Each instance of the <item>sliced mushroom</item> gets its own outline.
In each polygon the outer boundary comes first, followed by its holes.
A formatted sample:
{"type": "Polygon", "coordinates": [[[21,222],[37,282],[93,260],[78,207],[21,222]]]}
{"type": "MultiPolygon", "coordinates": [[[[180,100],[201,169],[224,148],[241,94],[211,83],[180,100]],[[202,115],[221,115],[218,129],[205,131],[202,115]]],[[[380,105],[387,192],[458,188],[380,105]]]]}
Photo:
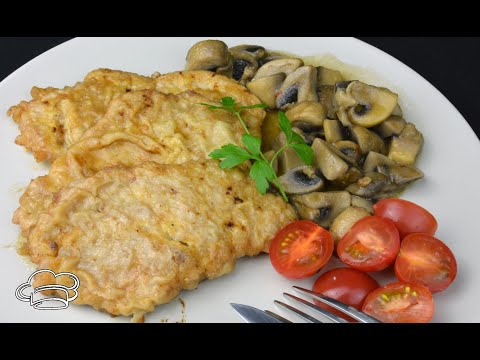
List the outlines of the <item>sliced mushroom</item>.
{"type": "Polygon", "coordinates": [[[349,158],[352,162],[357,163],[359,162],[362,155],[362,153],[359,146],[355,143],[351,141],[345,140],[347,141],[338,141],[333,143],[332,145],[336,147],[339,151],[349,158]]]}
{"type": "Polygon", "coordinates": [[[265,56],[258,61],[260,67],[267,63],[274,60],[277,60],[286,58],[287,57],[280,54],[273,54],[267,53],[265,56]]]}
{"type": "Polygon", "coordinates": [[[266,53],[265,48],[262,47],[257,45],[241,45],[230,48],[229,51],[233,54],[243,52],[249,53],[250,54],[254,56],[254,57],[257,61],[264,57],[266,53]]]}
{"type": "Polygon", "coordinates": [[[324,121],[323,125],[325,136],[325,140],[330,143],[336,142],[339,141],[344,140],[344,130],[343,126],[340,121],[336,120],[330,120],[328,119],[324,121]]]}
{"type": "Polygon", "coordinates": [[[335,189],[343,189],[356,182],[363,176],[362,172],[357,168],[353,166],[349,167],[349,168],[346,173],[336,179],[332,181],[332,184],[335,189]]]}
{"type": "Polygon", "coordinates": [[[363,83],[359,81],[353,81],[347,88],[346,93],[356,100],[356,104],[349,109],[348,112],[349,118],[353,124],[364,126],[368,128],[377,125],[385,120],[391,115],[397,104],[398,99],[398,95],[385,88],[377,87],[363,83]]]}
{"type": "MultiPolygon", "coordinates": [[[[402,165],[394,163],[390,165],[386,164],[379,166],[377,171],[387,176],[391,183],[401,186],[404,186],[424,177],[423,172],[413,166],[409,165],[402,165]]],[[[389,160],[393,162],[390,158],[389,160]]]]}
{"type": "Polygon", "coordinates": [[[328,228],[336,217],[347,208],[351,205],[351,195],[345,191],[332,191],[330,192],[314,192],[303,195],[296,195],[291,198],[292,202],[298,213],[301,219],[310,220],[314,221],[321,226],[325,228],[328,228]]]}
{"type": "Polygon", "coordinates": [[[229,66],[230,58],[227,45],[224,42],[216,40],[204,40],[206,41],[201,41],[193,45],[188,51],[186,61],[187,59],[186,68],[188,70],[206,70],[215,71],[229,66]]]}
{"type": "Polygon", "coordinates": [[[292,124],[300,129],[305,132],[313,132],[321,130],[324,120],[326,116],[326,111],[323,105],[317,102],[309,101],[304,101],[299,103],[298,103],[286,111],[286,115],[292,124]]]}
{"type": "Polygon", "coordinates": [[[390,115],[385,121],[374,127],[371,129],[378,134],[383,138],[387,138],[391,136],[399,135],[406,125],[406,121],[400,116],[394,115],[390,115]]]}
{"type": "Polygon", "coordinates": [[[347,94],[346,90],[349,85],[353,81],[344,81],[335,83],[333,100],[336,116],[342,123],[344,127],[348,127],[352,125],[348,116],[347,110],[356,104],[355,100],[351,95],[347,94]]]}
{"type": "Polygon", "coordinates": [[[373,202],[370,200],[359,196],[353,195],[352,196],[352,206],[357,207],[359,207],[365,209],[369,214],[373,214],[374,213],[373,208],[373,202]]]}
{"type": "Polygon", "coordinates": [[[279,126],[278,117],[278,111],[267,111],[264,120],[262,124],[262,151],[265,152],[271,150],[273,147],[273,143],[278,135],[281,131],[279,126]]]}
{"type": "Polygon", "coordinates": [[[276,102],[277,108],[282,109],[293,103],[305,101],[318,101],[316,89],[316,68],[312,66],[302,66],[287,76],[277,94],[276,102]]]}
{"type": "Polygon", "coordinates": [[[386,148],[384,143],[382,139],[375,133],[369,130],[362,126],[356,125],[350,128],[350,133],[352,138],[359,146],[363,154],[367,154],[371,151],[373,151],[384,154],[386,152],[386,148]]]}
{"type": "Polygon", "coordinates": [[[303,164],[301,160],[292,148],[286,148],[278,157],[278,163],[279,161],[278,170],[278,175],[281,175],[280,176],[284,174],[293,168],[297,167],[303,164]]]}
{"type": "MultiPolygon", "coordinates": [[[[299,166],[303,165],[302,161],[291,147],[287,147],[278,157],[278,164],[279,162],[278,171],[278,175],[280,176],[286,173],[290,170],[299,166]]],[[[287,142],[285,134],[281,131],[275,139],[272,144],[272,149],[277,151],[283,147],[287,142]]]]}
{"type": "Polygon", "coordinates": [[[313,141],[312,148],[315,155],[315,162],[321,171],[328,180],[334,180],[340,177],[345,174],[348,170],[349,166],[345,160],[334,151],[331,149],[331,145],[325,141],[318,138],[313,141]]]}
{"type": "Polygon", "coordinates": [[[382,194],[385,190],[390,191],[391,189],[389,186],[389,179],[384,175],[377,172],[372,172],[367,174],[355,183],[348,186],[345,190],[352,194],[365,198],[371,198],[376,197],[382,194]]]}
{"type": "Polygon", "coordinates": [[[331,226],[329,230],[333,237],[336,244],[351,228],[355,223],[365,217],[370,216],[370,213],[366,210],[364,208],[351,206],[346,209],[336,217],[331,226]]]}
{"type": "Polygon", "coordinates": [[[246,87],[264,103],[270,108],[272,109],[276,107],[276,94],[286,77],[283,73],[277,74],[265,77],[259,78],[248,83],[246,87]]]}
{"type": "MultiPolygon", "coordinates": [[[[272,150],[268,150],[270,151],[264,152],[264,154],[265,158],[269,161],[273,161],[272,160],[276,153],[276,151],[272,150]]],[[[275,173],[278,173],[278,158],[275,158],[275,159],[272,164],[272,167],[275,173]]]]}
{"type": "Polygon", "coordinates": [[[370,151],[367,156],[364,162],[363,169],[364,173],[378,171],[379,166],[391,166],[395,165],[395,162],[386,156],[382,154],[372,151],[370,151]]]}
{"type": "Polygon", "coordinates": [[[350,127],[353,125],[350,121],[346,110],[342,108],[336,111],[336,115],[338,119],[342,124],[345,127],[350,127]]]}
{"type": "Polygon", "coordinates": [[[324,139],[324,134],[323,129],[312,131],[313,128],[307,123],[303,123],[305,124],[297,124],[297,126],[299,126],[303,129],[304,133],[304,139],[307,145],[312,146],[312,145],[316,138],[324,139]]]}
{"type": "Polygon", "coordinates": [[[389,158],[401,164],[414,164],[417,156],[419,153],[423,144],[423,137],[421,133],[416,129],[415,124],[407,123],[402,131],[399,136],[394,136],[392,139],[388,155],[389,158]]]}
{"type": "Polygon", "coordinates": [[[264,77],[276,74],[282,73],[288,76],[300,67],[303,66],[303,60],[296,58],[282,58],[280,59],[273,60],[266,63],[260,67],[255,75],[254,79],[258,79],[264,77]]]}
{"type": "Polygon", "coordinates": [[[317,69],[317,82],[318,86],[329,85],[335,85],[335,83],[340,82],[344,80],[342,75],[339,71],[327,68],[322,66],[318,66],[317,69]]]}
{"type": "Polygon", "coordinates": [[[304,194],[316,191],[323,189],[325,185],[325,181],[320,171],[310,166],[303,165],[296,168],[291,169],[283,175],[278,178],[280,183],[283,187],[286,193],[290,195],[293,194],[304,194]]]}
{"type": "Polygon", "coordinates": [[[337,82],[334,87],[334,101],[335,109],[338,110],[342,108],[346,109],[356,105],[356,101],[351,95],[347,93],[347,89],[353,81],[343,81],[341,82],[337,82]]]}
{"type": "Polygon", "coordinates": [[[233,48],[229,51],[233,59],[232,62],[232,78],[238,81],[244,85],[248,83],[254,76],[258,69],[258,62],[255,55],[250,52],[243,50],[233,48]]]}
{"type": "MultiPolygon", "coordinates": [[[[328,148],[341,158],[348,164],[351,166],[353,166],[358,167],[358,163],[351,157],[348,156],[337,148],[338,147],[333,146],[333,144],[327,143],[328,148]]],[[[356,144],[352,142],[352,143],[356,145],[356,144]]]]}
{"type": "Polygon", "coordinates": [[[330,119],[335,119],[337,118],[334,105],[334,87],[332,86],[327,85],[323,86],[319,86],[317,89],[318,102],[322,104],[325,108],[327,112],[327,118],[330,119]]]}

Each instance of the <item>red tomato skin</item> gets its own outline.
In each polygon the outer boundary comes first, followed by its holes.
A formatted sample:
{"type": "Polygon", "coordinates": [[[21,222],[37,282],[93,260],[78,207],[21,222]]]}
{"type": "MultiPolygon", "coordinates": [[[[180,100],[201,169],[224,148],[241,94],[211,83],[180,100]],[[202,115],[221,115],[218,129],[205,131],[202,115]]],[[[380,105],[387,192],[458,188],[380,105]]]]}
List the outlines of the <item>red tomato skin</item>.
{"type": "Polygon", "coordinates": [[[376,216],[368,216],[355,223],[339,242],[337,246],[337,253],[343,262],[354,269],[366,272],[374,272],[384,270],[394,263],[396,257],[400,249],[400,239],[398,231],[393,222],[384,218],[376,216]],[[373,229],[375,227],[385,230],[390,238],[390,249],[389,253],[385,255],[383,259],[373,260],[369,262],[358,262],[353,260],[346,254],[346,250],[350,242],[360,233],[373,229]]]}
{"type": "Polygon", "coordinates": [[[396,225],[402,239],[406,236],[412,233],[425,233],[433,236],[437,230],[438,224],[434,216],[424,208],[412,202],[406,200],[394,198],[386,198],[388,199],[383,199],[373,205],[375,215],[389,219],[396,225]]]}
{"type": "Polygon", "coordinates": [[[395,263],[395,275],[400,281],[405,282],[419,284],[427,287],[432,292],[439,292],[444,290],[450,286],[456,278],[457,272],[457,263],[454,255],[447,245],[440,240],[428,234],[415,233],[407,236],[403,239],[399,254],[395,263]],[[415,269],[418,271],[409,271],[409,262],[408,255],[409,251],[415,251],[415,247],[426,248],[430,248],[433,253],[427,254],[429,257],[441,254],[443,258],[442,263],[449,268],[449,276],[442,279],[443,281],[428,280],[425,274],[420,274],[420,269],[415,269]]]}
{"type": "MultiPolygon", "coordinates": [[[[322,274],[314,283],[312,290],[325,296],[338,300],[355,308],[361,310],[365,299],[371,292],[380,286],[376,280],[366,273],[352,268],[344,267],[330,270],[322,274]]],[[[318,306],[350,321],[356,321],[343,313],[317,300],[314,301],[318,306]]]]}
{"type": "Polygon", "coordinates": [[[389,323],[428,323],[433,317],[435,308],[432,294],[428,288],[422,285],[399,282],[391,283],[377,289],[370,293],[365,300],[362,311],[377,319],[382,322],[389,323]],[[416,292],[419,300],[419,303],[403,311],[397,312],[383,312],[378,309],[378,304],[376,299],[383,294],[393,291],[403,291],[406,287],[410,287],[410,293],[416,292]]]}
{"type": "MultiPolygon", "coordinates": [[[[269,254],[272,265],[276,271],[285,277],[291,279],[300,279],[310,277],[322,269],[332,256],[334,248],[334,243],[333,236],[325,229],[314,222],[305,220],[299,220],[289,224],[280,230],[275,236],[270,245],[269,254]],[[322,250],[321,254],[315,254],[319,256],[310,266],[288,266],[288,259],[280,253],[281,246],[288,235],[297,230],[301,231],[303,235],[316,235],[322,244],[322,250]]],[[[292,260],[290,260],[290,265],[291,265],[292,260]]]]}

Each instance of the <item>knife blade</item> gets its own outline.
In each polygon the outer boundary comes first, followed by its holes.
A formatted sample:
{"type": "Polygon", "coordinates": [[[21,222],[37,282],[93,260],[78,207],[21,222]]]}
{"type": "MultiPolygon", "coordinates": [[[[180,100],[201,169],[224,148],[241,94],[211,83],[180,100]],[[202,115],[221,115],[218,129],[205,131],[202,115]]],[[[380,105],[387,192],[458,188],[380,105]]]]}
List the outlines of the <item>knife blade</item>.
{"type": "Polygon", "coordinates": [[[241,304],[231,303],[231,305],[236,312],[248,323],[280,323],[291,322],[277,315],[276,317],[275,317],[263,311],[258,309],[251,306],[241,304]]]}

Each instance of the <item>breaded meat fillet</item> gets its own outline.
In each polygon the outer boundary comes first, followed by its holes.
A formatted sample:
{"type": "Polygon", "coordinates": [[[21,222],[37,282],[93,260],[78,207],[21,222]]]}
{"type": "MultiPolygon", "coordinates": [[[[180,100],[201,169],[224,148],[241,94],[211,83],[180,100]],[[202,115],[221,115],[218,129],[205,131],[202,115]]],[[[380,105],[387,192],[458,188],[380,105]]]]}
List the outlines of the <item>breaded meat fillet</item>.
{"type": "Polygon", "coordinates": [[[13,222],[21,226],[22,233],[25,237],[37,220],[39,214],[49,206],[55,193],[74,179],[90,176],[103,169],[118,165],[132,166],[148,160],[168,164],[179,164],[189,160],[205,160],[211,151],[229,143],[241,145],[241,137],[244,133],[243,127],[234,115],[225,111],[209,109],[199,103],[210,101],[206,98],[193,92],[176,95],[160,93],[154,90],[140,90],[126,93],[113,100],[106,114],[97,124],[87,131],[85,138],[76,143],[63,155],[54,161],[48,175],[39,177],[31,182],[20,199],[20,206],[14,214],[13,222]]]}
{"type": "MultiPolygon", "coordinates": [[[[217,148],[219,144],[240,143],[241,137],[245,132],[239,120],[232,114],[224,110],[212,110],[201,103],[220,104],[194,92],[184,92],[177,95],[163,93],[153,90],[145,90],[125,94],[112,101],[104,117],[84,133],[84,138],[102,136],[107,133],[121,131],[136,135],[146,135],[170,149],[164,153],[180,163],[190,159],[190,153],[186,154],[181,151],[186,143],[190,152],[197,154],[196,159],[203,159],[208,153],[217,148]]],[[[256,136],[261,135],[261,128],[250,126],[249,131],[256,136]]]]}
{"type": "MultiPolygon", "coordinates": [[[[207,71],[188,71],[160,76],[153,78],[126,72],[106,69],[98,69],[89,73],[84,80],[71,87],[66,87],[62,89],[49,88],[45,89],[34,87],[31,92],[32,101],[23,101],[19,104],[10,108],[8,114],[19,124],[20,134],[17,138],[16,143],[23,146],[34,154],[36,161],[52,161],[64,154],[66,149],[79,140],[87,130],[103,117],[112,99],[132,91],[158,88],[159,91],[176,94],[186,91],[194,91],[213,101],[219,101],[222,97],[230,96],[245,105],[252,105],[260,102],[257,97],[247,91],[245,87],[226,77],[207,71]]],[[[265,113],[260,109],[247,110],[243,115],[246,121],[254,132],[259,129],[265,113]]]]}
{"type": "Polygon", "coordinates": [[[33,87],[31,93],[33,99],[29,101],[23,101],[19,104],[10,108],[8,114],[19,124],[20,134],[16,139],[16,143],[23,146],[32,153],[37,161],[52,161],[63,154],[69,146],[80,139],[84,132],[98,121],[104,115],[105,111],[111,100],[120,95],[130,91],[149,89],[153,89],[155,85],[150,78],[127,72],[99,69],[89,73],[84,80],[71,87],[60,89],[50,88],[44,89],[33,87]]]}
{"type": "Polygon", "coordinates": [[[36,223],[40,214],[46,211],[52,202],[55,195],[60,189],[74,180],[90,176],[101,170],[119,165],[132,166],[147,161],[152,161],[163,163],[170,158],[165,156],[165,149],[147,136],[134,136],[124,133],[109,133],[100,138],[88,138],[75,144],[63,155],[54,161],[47,175],[40,176],[32,180],[20,198],[20,205],[15,212],[13,218],[13,223],[20,225],[22,236],[28,236],[31,229],[36,223]]]}
{"type": "MultiPolygon", "coordinates": [[[[252,256],[268,250],[270,241],[278,230],[296,218],[293,208],[277,196],[270,194],[260,195],[249,175],[240,170],[221,170],[215,160],[206,161],[192,161],[179,165],[167,165],[148,162],[132,167],[118,167],[101,171],[90,177],[74,181],[60,191],[47,211],[42,215],[28,237],[28,245],[31,259],[39,269],[47,268],[57,272],[72,272],[80,278],[79,296],[73,303],[87,304],[115,315],[137,315],[152,311],[156,305],[169,302],[183,289],[195,289],[201,280],[216,278],[232,271],[237,257],[252,256]]],[[[41,277],[34,286],[42,285],[41,277]]]]}
{"type": "MultiPolygon", "coordinates": [[[[253,105],[261,103],[258,98],[248,91],[246,87],[227,77],[208,71],[179,71],[158,76],[154,79],[156,83],[155,90],[165,93],[177,94],[183,92],[192,90],[214,101],[219,101],[224,97],[230,97],[234,98],[236,102],[245,105],[253,105]]],[[[245,121],[251,132],[255,134],[261,134],[259,132],[265,116],[264,110],[260,109],[252,109],[242,112],[242,117],[245,121]]]]}

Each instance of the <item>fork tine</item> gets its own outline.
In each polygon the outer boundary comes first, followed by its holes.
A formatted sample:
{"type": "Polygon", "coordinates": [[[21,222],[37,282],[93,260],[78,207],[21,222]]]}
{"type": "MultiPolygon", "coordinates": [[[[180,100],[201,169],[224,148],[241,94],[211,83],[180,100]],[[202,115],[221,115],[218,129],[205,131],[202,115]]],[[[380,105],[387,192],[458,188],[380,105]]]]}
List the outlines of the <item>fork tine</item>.
{"type": "Polygon", "coordinates": [[[287,293],[284,293],[284,297],[285,296],[300,303],[305,306],[310,308],[319,313],[326,318],[333,322],[338,323],[348,323],[348,321],[322,308],[318,307],[318,306],[303,299],[287,293]]]}
{"type": "Polygon", "coordinates": [[[274,303],[279,306],[287,309],[293,312],[298,316],[309,322],[314,323],[322,323],[321,321],[297,309],[287,304],[277,300],[274,300],[274,303]]]}
{"type": "Polygon", "coordinates": [[[318,300],[346,314],[358,321],[364,323],[380,323],[378,320],[352,307],[342,303],[334,299],[327,297],[315,292],[297,286],[293,286],[294,290],[295,290],[301,293],[309,295],[318,300]]]}
{"type": "Polygon", "coordinates": [[[268,310],[264,310],[264,312],[270,315],[280,321],[284,323],[292,323],[292,322],[281,316],[275,313],[268,310]]]}

